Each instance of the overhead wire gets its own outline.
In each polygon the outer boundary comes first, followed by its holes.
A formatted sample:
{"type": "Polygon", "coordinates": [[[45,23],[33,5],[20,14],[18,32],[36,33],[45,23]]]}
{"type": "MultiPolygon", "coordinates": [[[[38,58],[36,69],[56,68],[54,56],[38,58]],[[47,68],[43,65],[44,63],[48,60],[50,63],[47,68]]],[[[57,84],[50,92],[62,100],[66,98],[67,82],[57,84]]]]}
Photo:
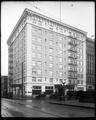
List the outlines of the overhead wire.
{"type": "MultiPolygon", "coordinates": [[[[45,15],[50,17],[55,18],[55,19],[60,21],[60,18],[57,17],[43,9],[42,9],[35,4],[37,3],[35,3],[25,2],[30,5],[32,9],[33,10],[34,7],[36,11],[37,9],[38,11],[38,12],[45,15]],[[33,8],[32,8],[32,7],[33,7],[33,8]]],[[[60,2],[60,4],[61,4],[61,3],[60,2]]]]}

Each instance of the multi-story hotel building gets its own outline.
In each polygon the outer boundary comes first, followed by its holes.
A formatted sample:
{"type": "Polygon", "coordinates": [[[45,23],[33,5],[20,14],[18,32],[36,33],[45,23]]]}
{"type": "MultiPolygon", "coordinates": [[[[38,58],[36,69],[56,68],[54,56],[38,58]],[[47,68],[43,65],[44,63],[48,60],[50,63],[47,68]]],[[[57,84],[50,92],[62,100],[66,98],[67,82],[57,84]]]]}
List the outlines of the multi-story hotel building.
{"type": "Polygon", "coordinates": [[[55,85],[64,83],[65,81],[65,85],[68,84],[74,84],[75,86],[74,90],[86,90],[86,54],[85,56],[86,50],[86,43],[85,45],[86,37],[86,32],[53,19],[27,9],[25,9],[18,22],[11,34],[7,42],[8,46],[9,62],[8,68],[9,83],[8,81],[9,92],[13,90],[13,94],[20,94],[22,93],[22,89],[21,88],[18,84],[22,86],[23,86],[23,93],[25,95],[31,95],[33,94],[35,90],[43,92],[54,90],[55,90],[55,85]],[[12,90],[10,86],[11,84],[16,85],[18,86],[14,86],[12,90]]]}
{"type": "Polygon", "coordinates": [[[89,89],[95,89],[95,41],[93,39],[89,38],[87,38],[86,41],[86,61],[87,59],[86,64],[86,87],[87,91],[89,89]]]}

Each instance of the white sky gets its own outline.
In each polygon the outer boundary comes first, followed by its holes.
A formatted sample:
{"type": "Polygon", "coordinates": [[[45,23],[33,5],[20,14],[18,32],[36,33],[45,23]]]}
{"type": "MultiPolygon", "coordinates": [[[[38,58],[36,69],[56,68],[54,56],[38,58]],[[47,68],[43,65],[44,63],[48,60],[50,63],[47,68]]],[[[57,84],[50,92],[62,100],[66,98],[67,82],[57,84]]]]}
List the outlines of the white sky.
{"type": "MultiPolygon", "coordinates": [[[[18,2],[14,1],[16,2],[2,2],[1,5],[1,75],[8,75],[8,50],[7,41],[9,36],[16,24],[21,15],[25,8],[28,8],[35,11],[43,14],[47,16],[51,17],[55,19],[60,20],[60,2],[43,2],[45,1],[37,2],[18,2]],[[36,7],[39,8],[37,10],[36,7]],[[35,7],[32,6],[37,6],[35,7]]],[[[91,35],[95,35],[95,7],[94,2],[63,2],[65,1],[61,2],[61,21],[67,24],[71,25],[87,32],[88,32],[89,37],[91,35]]]]}

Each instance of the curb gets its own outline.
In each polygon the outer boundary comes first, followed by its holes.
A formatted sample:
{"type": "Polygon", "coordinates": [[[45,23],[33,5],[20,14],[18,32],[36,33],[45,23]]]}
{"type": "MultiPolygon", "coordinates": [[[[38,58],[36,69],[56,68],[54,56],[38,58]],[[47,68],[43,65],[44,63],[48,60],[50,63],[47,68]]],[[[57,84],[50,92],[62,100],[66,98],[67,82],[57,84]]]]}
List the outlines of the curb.
{"type": "Polygon", "coordinates": [[[95,106],[91,107],[87,106],[84,106],[80,105],[82,106],[78,105],[66,104],[53,102],[48,102],[51,104],[63,105],[67,106],[78,107],[86,108],[93,109],[95,108],[95,106]]]}

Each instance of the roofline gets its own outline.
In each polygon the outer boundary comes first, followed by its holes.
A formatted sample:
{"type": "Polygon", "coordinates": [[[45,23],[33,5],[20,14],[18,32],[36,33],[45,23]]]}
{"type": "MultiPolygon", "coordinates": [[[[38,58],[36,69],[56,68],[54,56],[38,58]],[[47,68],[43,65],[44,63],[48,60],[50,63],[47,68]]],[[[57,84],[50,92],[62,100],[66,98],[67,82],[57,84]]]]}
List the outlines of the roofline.
{"type": "Polygon", "coordinates": [[[74,30],[75,28],[75,30],[84,34],[87,34],[87,32],[72,26],[59,21],[52,18],[44,15],[40,13],[38,13],[34,11],[27,8],[24,9],[32,12],[32,13],[38,15],[38,16],[42,16],[43,18],[48,19],[59,24],[60,25],[62,25],[66,27],[74,30]]]}
{"type": "Polygon", "coordinates": [[[24,10],[16,24],[11,33],[7,41],[7,45],[8,44],[10,39],[18,26],[25,14],[26,10],[24,10]]]}
{"type": "Polygon", "coordinates": [[[12,36],[18,26],[25,14],[25,13],[29,11],[34,14],[49,20],[57,23],[60,25],[64,26],[75,31],[77,31],[84,34],[85,35],[87,35],[87,32],[72,26],[59,21],[52,18],[44,15],[36,12],[27,8],[25,8],[22,14],[21,15],[21,16],[17,22],[17,23],[13,29],[7,41],[7,45],[9,42],[9,40],[12,36]]]}

